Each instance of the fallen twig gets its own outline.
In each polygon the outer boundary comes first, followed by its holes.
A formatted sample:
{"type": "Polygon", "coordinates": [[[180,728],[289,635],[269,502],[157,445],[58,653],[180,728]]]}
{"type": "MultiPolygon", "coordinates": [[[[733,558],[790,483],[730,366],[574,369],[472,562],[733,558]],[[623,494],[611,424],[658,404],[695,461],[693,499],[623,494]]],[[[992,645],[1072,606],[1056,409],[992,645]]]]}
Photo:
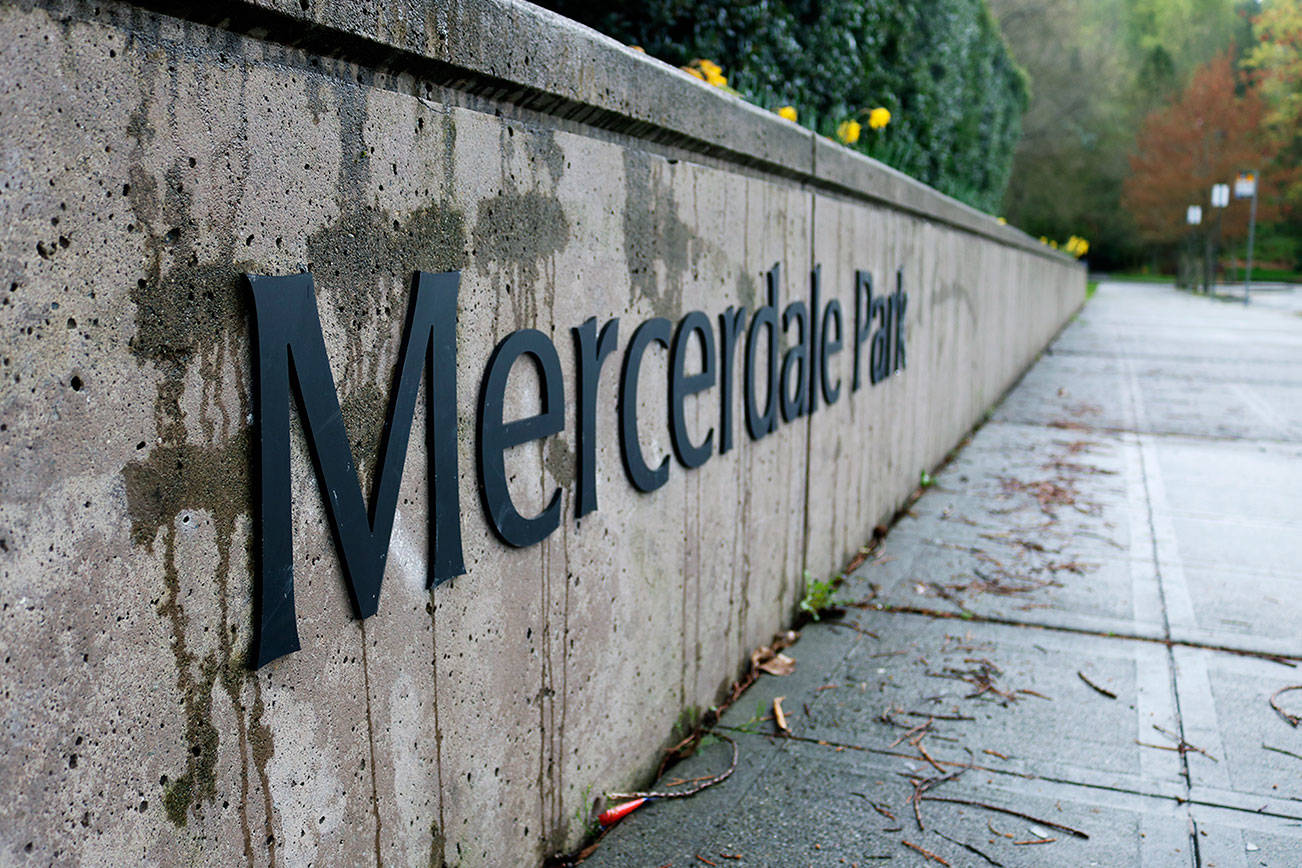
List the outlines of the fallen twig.
{"type": "Polygon", "coordinates": [[[1154,724],[1153,729],[1177,742],[1176,750],[1180,752],[1182,755],[1190,751],[1196,752],[1203,755],[1214,762],[1217,762],[1216,758],[1205,750],[1188,742],[1181,736],[1167,730],[1154,724]]]}
{"type": "Polygon", "coordinates": [[[920,807],[920,803],[924,792],[940,784],[961,776],[971,766],[965,766],[953,772],[938,777],[921,779],[909,774],[899,773],[904,777],[909,780],[915,790],[908,800],[912,804],[916,822],[920,831],[925,831],[927,827],[923,824],[920,807]]]}
{"type": "Polygon", "coordinates": [[[1271,751],[1283,754],[1302,760],[1302,755],[1278,748],[1263,744],[1261,748],[1271,751]]]}
{"type": "Polygon", "coordinates": [[[987,819],[987,828],[991,833],[1004,838],[1013,839],[1015,836],[1010,833],[1006,833],[995,829],[990,821],[987,819]]]}
{"type": "Polygon", "coordinates": [[[1283,710],[1275,701],[1282,693],[1295,690],[1302,690],[1302,685],[1293,685],[1284,687],[1276,691],[1269,699],[1269,705],[1281,718],[1293,728],[1297,728],[1302,721],[1302,716],[1292,714],[1283,710]]]}
{"type": "Polygon", "coordinates": [[[974,721],[975,717],[959,714],[949,715],[945,715],[912,711],[902,711],[901,713],[908,716],[932,718],[936,720],[953,721],[974,721]]]}
{"type": "Polygon", "coordinates": [[[827,626],[835,628],[840,627],[848,628],[865,635],[869,636],[874,639],[880,639],[879,634],[861,627],[856,624],[840,621],[828,621],[827,626]]]}
{"type": "Polygon", "coordinates": [[[916,733],[927,730],[932,724],[933,720],[929,718],[925,722],[909,729],[887,747],[895,747],[916,733]]]}
{"type": "Polygon", "coordinates": [[[1097,692],[1114,701],[1118,698],[1116,694],[1096,684],[1086,677],[1083,672],[1078,671],[1078,676],[1084,683],[1097,692]]]}
{"type": "Polygon", "coordinates": [[[924,800],[950,803],[982,808],[1013,816],[1035,823],[1047,826],[1083,839],[1089,839],[1089,834],[1065,825],[1045,820],[1014,810],[972,800],[959,799],[933,796],[922,796],[924,800]]]}
{"type": "Polygon", "coordinates": [[[732,748],[732,757],[728,768],[719,774],[702,779],[694,786],[685,790],[675,791],[651,791],[627,793],[606,793],[607,798],[614,799],[637,799],[641,798],[656,799],[682,798],[694,795],[709,787],[726,780],[735,771],[738,760],[738,748],[736,742],[729,737],[718,732],[713,732],[713,736],[728,743],[732,748]]]}
{"type": "Polygon", "coordinates": [[[925,749],[920,742],[914,745],[920,753],[923,758],[935,769],[942,774],[946,773],[944,769],[930,755],[925,749]]]}
{"type": "Polygon", "coordinates": [[[1013,841],[1012,845],[1036,845],[1053,843],[1058,839],[1054,838],[1046,838],[1044,839],[1031,839],[1019,841],[1013,841]]]}
{"type": "Polygon", "coordinates": [[[935,834],[971,852],[985,860],[989,864],[998,868],[1003,868],[1003,863],[999,862],[977,848],[960,840],[951,837],[939,831],[933,830],[935,834]]]}
{"type": "Polygon", "coordinates": [[[950,863],[936,854],[906,840],[901,840],[901,844],[921,854],[925,857],[949,868],[950,863]]]}

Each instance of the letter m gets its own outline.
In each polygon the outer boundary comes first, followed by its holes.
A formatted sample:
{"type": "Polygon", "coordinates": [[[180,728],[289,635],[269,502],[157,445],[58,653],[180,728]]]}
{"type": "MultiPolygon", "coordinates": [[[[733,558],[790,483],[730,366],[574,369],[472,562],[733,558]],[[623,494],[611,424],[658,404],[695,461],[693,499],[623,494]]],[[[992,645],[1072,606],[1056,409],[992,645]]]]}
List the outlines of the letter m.
{"type": "Polygon", "coordinates": [[[247,275],[253,300],[253,385],[257,440],[256,465],[259,548],[256,668],[300,648],[294,604],[290,463],[290,387],[294,384],[304,431],[356,616],[363,619],[376,613],[422,370],[426,376],[430,518],[429,586],[465,572],[460,535],[456,427],[456,321],[459,272],[416,275],[378,455],[369,507],[363,498],[326,349],[310,273],[278,277],[247,275]]]}

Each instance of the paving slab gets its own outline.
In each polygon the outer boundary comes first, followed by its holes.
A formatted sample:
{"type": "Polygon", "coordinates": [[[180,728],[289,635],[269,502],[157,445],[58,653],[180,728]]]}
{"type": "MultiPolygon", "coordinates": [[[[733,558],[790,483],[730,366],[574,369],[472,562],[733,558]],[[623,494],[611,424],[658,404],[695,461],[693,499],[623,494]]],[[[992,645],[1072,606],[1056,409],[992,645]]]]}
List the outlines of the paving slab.
{"type": "MultiPolygon", "coordinates": [[[[836,591],[841,610],[802,628],[790,676],[763,675],[723,714],[715,731],[735,737],[743,758],[733,778],[694,798],[648,804],[605,836],[590,861],[599,865],[932,865],[1031,865],[1272,866],[1302,864],[1302,731],[1287,715],[1302,715],[1302,369],[1302,322],[1288,305],[1238,306],[1158,287],[1105,283],[1086,307],[836,591]],[[780,697],[789,732],[777,731],[772,708],[780,697]]],[[[717,742],[671,771],[679,780],[716,771],[730,748],[717,742]]]]}

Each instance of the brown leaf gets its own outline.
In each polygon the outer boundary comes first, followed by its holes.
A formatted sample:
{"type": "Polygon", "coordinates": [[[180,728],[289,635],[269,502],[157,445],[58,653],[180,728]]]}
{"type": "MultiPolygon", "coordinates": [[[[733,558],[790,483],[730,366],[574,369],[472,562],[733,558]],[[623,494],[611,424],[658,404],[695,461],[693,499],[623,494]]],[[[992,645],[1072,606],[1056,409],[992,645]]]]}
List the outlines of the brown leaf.
{"type": "Polygon", "coordinates": [[[782,653],[779,653],[770,659],[757,665],[760,670],[774,676],[785,676],[790,674],[794,671],[796,664],[795,660],[782,653]]]}
{"type": "Polygon", "coordinates": [[[778,728],[784,732],[791,733],[781,704],[785,697],[775,697],[773,701],[773,710],[775,722],[778,728]]]}

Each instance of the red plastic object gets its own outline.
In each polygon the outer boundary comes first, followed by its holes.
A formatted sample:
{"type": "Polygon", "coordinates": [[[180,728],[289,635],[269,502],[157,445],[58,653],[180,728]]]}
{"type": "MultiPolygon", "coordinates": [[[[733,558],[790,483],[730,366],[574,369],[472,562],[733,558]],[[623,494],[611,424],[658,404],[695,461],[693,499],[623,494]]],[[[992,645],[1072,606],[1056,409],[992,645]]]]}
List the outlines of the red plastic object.
{"type": "Polygon", "coordinates": [[[611,808],[601,813],[598,817],[598,823],[603,827],[608,827],[616,823],[645,803],[649,800],[645,797],[630,801],[620,805],[611,808]]]}

